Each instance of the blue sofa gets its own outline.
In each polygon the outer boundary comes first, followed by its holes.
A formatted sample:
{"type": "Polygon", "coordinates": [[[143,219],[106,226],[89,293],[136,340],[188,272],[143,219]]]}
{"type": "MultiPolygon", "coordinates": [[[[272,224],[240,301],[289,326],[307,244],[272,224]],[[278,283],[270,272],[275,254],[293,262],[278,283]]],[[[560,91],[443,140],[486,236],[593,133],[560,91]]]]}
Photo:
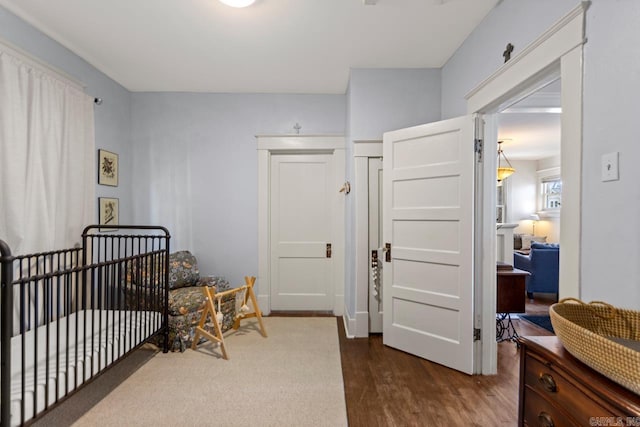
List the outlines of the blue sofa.
{"type": "Polygon", "coordinates": [[[514,253],[514,267],[521,270],[527,271],[532,274],[526,280],[526,290],[528,298],[533,298],[533,293],[551,293],[558,294],[559,280],[559,244],[537,243],[533,242],[529,255],[525,255],[518,253],[514,253]]]}

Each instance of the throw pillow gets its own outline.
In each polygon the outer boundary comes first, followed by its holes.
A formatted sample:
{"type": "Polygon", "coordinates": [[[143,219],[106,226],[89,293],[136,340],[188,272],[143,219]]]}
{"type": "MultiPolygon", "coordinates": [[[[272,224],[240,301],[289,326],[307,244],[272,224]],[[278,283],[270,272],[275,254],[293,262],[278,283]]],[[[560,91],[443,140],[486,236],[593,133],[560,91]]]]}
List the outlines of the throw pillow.
{"type": "Polygon", "coordinates": [[[545,243],[546,241],[546,236],[538,236],[526,235],[522,235],[522,249],[529,249],[531,248],[531,244],[532,242],[545,243]]]}
{"type": "Polygon", "coordinates": [[[522,247],[522,235],[517,233],[516,233],[513,235],[514,239],[514,250],[520,250],[522,247]]]}

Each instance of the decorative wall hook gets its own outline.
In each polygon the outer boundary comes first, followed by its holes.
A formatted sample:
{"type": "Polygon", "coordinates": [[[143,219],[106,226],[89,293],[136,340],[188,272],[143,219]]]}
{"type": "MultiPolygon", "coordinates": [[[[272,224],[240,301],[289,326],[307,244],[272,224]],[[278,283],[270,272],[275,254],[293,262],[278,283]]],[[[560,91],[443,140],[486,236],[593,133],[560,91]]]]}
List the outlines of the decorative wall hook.
{"type": "Polygon", "coordinates": [[[350,182],[346,181],[348,182],[345,182],[339,191],[340,192],[344,192],[345,194],[345,195],[350,193],[351,189],[350,184],[350,182]]]}
{"type": "Polygon", "coordinates": [[[302,128],[300,124],[296,122],[296,123],[293,128],[296,132],[296,134],[300,134],[300,132],[301,128],[302,128]]]}
{"type": "Polygon", "coordinates": [[[511,58],[511,54],[513,53],[514,49],[514,45],[510,43],[508,43],[503,53],[504,61],[505,63],[509,61],[511,58]]]}

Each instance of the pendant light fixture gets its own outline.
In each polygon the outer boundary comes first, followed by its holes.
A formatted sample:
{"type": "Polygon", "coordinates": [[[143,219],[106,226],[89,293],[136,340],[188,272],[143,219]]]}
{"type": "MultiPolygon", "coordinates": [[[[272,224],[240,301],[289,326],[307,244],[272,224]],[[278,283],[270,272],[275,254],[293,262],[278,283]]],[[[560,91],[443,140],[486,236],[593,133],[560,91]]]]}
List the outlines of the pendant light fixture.
{"type": "Polygon", "coordinates": [[[241,8],[249,6],[255,2],[255,0],[219,0],[223,3],[229,6],[237,8],[241,8]]]}
{"type": "Polygon", "coordinates": [[[498,158],[497,177],[497,181],[500,182],[508,177],[513,174],[515,170],[507,158],[502,149],[501,144],[505,141],[498,141],[498,158]],[[502,159],[504,159],[505,164],[503,167],[502,159]]]}

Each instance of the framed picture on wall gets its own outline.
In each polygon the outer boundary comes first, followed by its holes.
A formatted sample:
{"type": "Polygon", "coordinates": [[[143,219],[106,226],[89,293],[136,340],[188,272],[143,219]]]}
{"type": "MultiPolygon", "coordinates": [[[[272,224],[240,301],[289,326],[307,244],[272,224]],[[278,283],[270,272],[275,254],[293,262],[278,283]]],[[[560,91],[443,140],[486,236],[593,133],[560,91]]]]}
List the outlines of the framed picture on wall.
{"type": "Polygon", "coordinates": [[[118,165],[118,154],[100,149],[98,151],[98,183],[102,185],[114,186],[118,187],[118,174],[119,170],[118,165]]]}
{"type": "Polygon", "coordinates": [[[117,226],[119,223],[119,198],[99,198],[99,224],[107,226],[106,228],[100,228],[101,231],[112,231],[116,228],[109,228],[109,226],[117,226]]]}

